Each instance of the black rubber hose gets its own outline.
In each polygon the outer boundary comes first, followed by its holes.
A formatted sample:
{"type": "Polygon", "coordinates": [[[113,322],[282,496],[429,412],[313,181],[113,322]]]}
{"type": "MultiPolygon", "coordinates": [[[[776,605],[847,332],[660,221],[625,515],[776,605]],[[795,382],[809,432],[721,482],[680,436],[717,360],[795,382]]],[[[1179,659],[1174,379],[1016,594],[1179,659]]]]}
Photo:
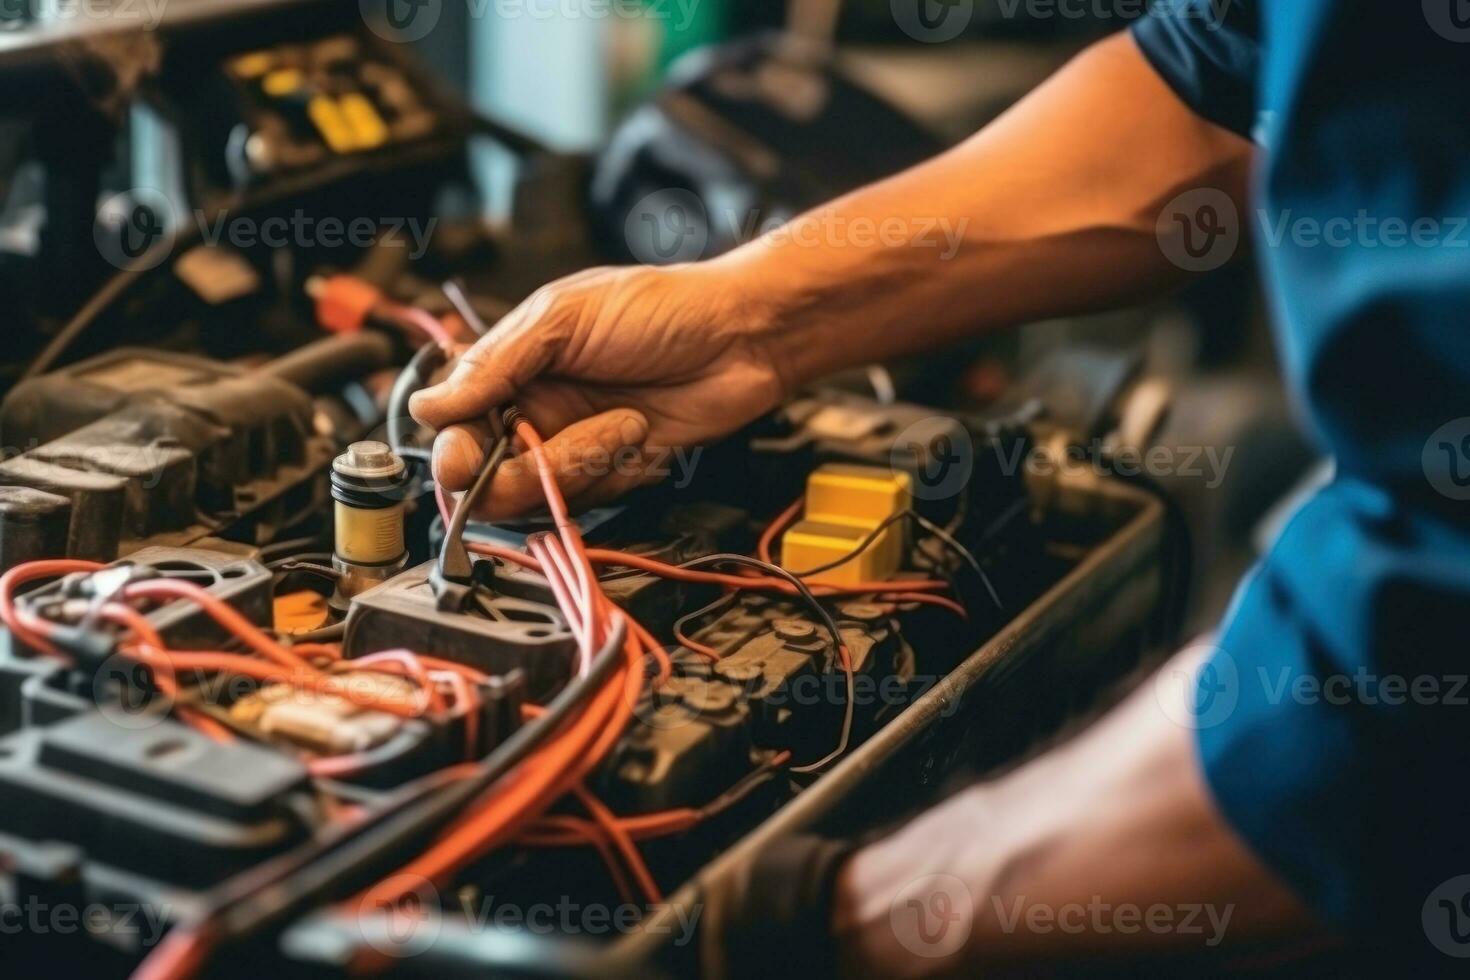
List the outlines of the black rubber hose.
{"type": "Polygon", "coordinates": [[[312,342],[262,366],[259,372],[291,383],[308,391],[319,391],[389,366],[393,363],[395,349],[391,338],[375,330],[363,330],[354,333],[329,336],[312,342]]]}
{"type": "Polygon", "coordinates": [[[445,355],[437,344],[431,342],[421,347],[395,381],[390,393],[387,408],[387,431],[389,443],[395,451],[400,453],[409,448],[407,427],[408,417],[408,404],[412,395],[426,384],[434,371],[444,362],[445,355]]]}

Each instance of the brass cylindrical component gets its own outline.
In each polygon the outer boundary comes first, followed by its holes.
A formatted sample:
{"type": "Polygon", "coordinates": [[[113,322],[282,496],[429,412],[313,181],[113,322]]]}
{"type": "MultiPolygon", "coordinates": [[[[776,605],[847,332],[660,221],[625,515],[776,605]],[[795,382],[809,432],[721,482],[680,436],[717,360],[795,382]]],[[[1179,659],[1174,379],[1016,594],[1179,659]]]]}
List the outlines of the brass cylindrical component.
{"type": "Polygon", "coordinates": [[[341,574],[339,594],[349,597],[393,576],[406,565],[407,555],[404,532],[405,502],[412,481],[404,461],[385,442],[364,441],[353,444],[333,462],[331,478],[335,515],[334,565],[341,574]]]}

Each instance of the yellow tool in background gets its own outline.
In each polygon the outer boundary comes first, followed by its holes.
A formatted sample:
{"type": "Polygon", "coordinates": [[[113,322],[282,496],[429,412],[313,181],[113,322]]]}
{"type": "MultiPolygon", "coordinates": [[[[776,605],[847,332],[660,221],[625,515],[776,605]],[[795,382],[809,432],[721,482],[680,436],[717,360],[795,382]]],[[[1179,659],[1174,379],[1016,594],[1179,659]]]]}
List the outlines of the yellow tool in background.
{"type": "Polygon", "coordinates": [[[781,565],[795,574],[825,568],[807,580],[817,584],[845,585],[889,579],[902,567],[906,543],[905,523],[894,520],[859,554],[852,554],[874,531],[911,507],[912,494],[909,474],[881,468],[831,463],[814,470],[807,481],[804,518],[789,528],[782,537],[781,565]],[[853,556],[830,569],[824,567],[849,555],[853,556]]]}

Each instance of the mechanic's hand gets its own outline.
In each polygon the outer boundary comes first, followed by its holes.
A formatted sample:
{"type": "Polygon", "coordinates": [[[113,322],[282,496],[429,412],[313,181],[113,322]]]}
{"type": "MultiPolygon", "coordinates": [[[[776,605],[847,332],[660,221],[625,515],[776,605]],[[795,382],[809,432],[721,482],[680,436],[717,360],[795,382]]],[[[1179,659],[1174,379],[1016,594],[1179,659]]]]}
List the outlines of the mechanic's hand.
{"type": "MultiPolygon", "coordinates": [[[[781,403],[787,389],[765,342],[767,315],[736,292],[739,276],[715,263],[666,267],[595,268],[546,285],[509,314],[461,357],[448,379],[415,395],[410,411],[424,425],[441,430],[434,447],[434,477],[450,491],[466,489],[480,466],[490,430],[487,420],[499,407],[515,402],[544,436],[564,491],[576,507],[590,506],[657,479],[646,464],[676,448],[694,445],[729,433],[781,403]]],[[[497,519],[534,509],[543,499],[529,456],[506,461],[479,511],[497,519]]]]}

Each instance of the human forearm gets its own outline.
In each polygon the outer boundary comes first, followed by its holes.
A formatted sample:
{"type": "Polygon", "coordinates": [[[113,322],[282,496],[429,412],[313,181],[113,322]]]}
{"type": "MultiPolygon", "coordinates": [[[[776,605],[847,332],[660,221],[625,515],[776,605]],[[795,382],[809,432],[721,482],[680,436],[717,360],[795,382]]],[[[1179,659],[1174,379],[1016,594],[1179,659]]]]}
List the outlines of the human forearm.
{"type": "Polygon", "coordinates": [[[1194,758],[1194,733],[1187,725],[1192,677],[1200,658],[1186,654],[1166,667],[1166,683],[1150,684],[1072,743],[995,782],[973,789],[930,811],[896,834],[857,853],[839,877],[835,922],[848,974],[859,976],[995,975],[1008,969],[1030,976],[1036,968],[1103,959],[1126,960],[1157,954],[1196,954],[1277,940],[1314,938],[1316,931],[1302,906],[1247,852],[1215,811],[1194,758]],[[963,913],[948,937],[939,933],[939,912],[963,913]],[[927,935],[903,916],[935,916],[927,935]]]}
{"type": "Polygon", "coordinates": [[[1119,35],[1090,49],[980,134],[933,160],[820,208],[716,261],[758,301],[774,350],[793,385],[841,368],[947,344],[976,331],[1056,315],[1112,307],[1158,294],[1184,276],[1161,252],[1154,228],[1165,205],[1185,189],[1209,185],[1243,198],[1250,158],[1250,144],[1196,117],[1153,72],[1129,36],[1119,35]]]}

